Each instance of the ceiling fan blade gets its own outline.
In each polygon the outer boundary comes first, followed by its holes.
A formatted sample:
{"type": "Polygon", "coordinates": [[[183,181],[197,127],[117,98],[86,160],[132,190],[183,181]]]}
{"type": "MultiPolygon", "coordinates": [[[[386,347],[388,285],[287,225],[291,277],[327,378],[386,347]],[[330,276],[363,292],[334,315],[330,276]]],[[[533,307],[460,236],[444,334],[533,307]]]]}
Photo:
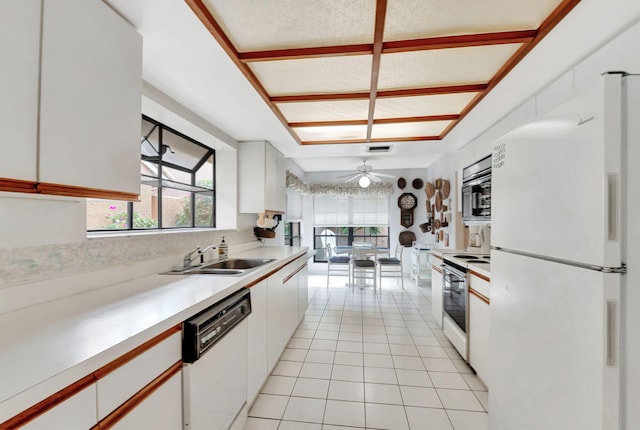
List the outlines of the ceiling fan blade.
{"type": "Polygon", "coordinates": [[[358,174],[344,181],[346,182],[346,183],[354,181],[360,178],[360,177],[364,175],[362,173],[358,173],[358,174]]]}
{"type": "MultiPolygon", "coordinates": [[[[335,177],[337,178],[335,179],[340,179],[350,177],[354,175],[353,171],[352,173],[347,174],[335,177]]],[[[362,173],[358,173],[359,176],[362,173]]]]}
{"type": "Polygon", "coordinates": [[[374,174],[368,174],[370,175],[366,175],[374,182],[380,182],[383,180],[379,178],[374,174]]]}
{"type": "Polygon", "coordinates": [[[394,175],[385,174],[381,173],[374,172],[370,172],[370,174],[375,176],[389,178],[396,178],[396,176],[394,175]]]}

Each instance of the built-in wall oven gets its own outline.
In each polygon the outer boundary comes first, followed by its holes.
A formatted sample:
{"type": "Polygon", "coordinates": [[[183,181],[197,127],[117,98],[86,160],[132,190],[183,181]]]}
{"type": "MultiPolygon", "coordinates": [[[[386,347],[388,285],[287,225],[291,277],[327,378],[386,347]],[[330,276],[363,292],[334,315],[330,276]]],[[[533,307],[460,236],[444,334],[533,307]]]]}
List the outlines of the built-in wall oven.
{"type": "Polygon", "coordinates": [[[246,418],[248,335],[247,318],[251,312],[250,289],[243,288],[239,291],[199,313],[183,323],[183,418],[185,430],[223,430],[243,428],[246,418]]]}
{"type": "Polygon", "coordinates": [[[464,168],[462,178],[462,217],[463,221],[491,221],[491,177],[492,157],[490,155],[464,168]]]}
{"type": "Polygon", "coordinates": [[[468,279],[466,267],[457,264],[445,258],[443,266],[443,286],[443,330],[445,334],[465,360],[468,360],[467,347],[468,303],[468,279]]]}

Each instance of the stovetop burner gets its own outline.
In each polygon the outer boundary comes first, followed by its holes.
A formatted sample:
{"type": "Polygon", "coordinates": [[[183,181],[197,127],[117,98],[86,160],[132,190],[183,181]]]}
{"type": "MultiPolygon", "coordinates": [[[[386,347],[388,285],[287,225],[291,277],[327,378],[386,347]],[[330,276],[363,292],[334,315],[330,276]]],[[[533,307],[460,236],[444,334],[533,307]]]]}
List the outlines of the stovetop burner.
{"type": "Polygon", "coordinates": [[[453,257],[462,259],[471,260],[476,260],[480,258],[478,257],[473,255],[469,255],[462,254],[458,255],[454,255],[453,257]]]}

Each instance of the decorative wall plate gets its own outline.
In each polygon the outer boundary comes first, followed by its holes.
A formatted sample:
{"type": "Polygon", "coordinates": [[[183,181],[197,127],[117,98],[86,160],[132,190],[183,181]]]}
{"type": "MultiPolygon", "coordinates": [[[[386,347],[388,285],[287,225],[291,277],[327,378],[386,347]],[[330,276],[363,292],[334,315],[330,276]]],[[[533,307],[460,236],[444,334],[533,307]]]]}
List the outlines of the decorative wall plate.
{"type": "Polygon", "coordinates": [[[400,177],[397,182],[397,184],[400,189],[404,189],[406,186],[406,182],[405,178],[401,177],[400,177]]]}
{"type": "Polygon", "coordinates": [[[420,189],[423,187],[424,183],[422,179],[418,178],[417,178],[412,181],[412,185],[414,189],[420,189]]]}

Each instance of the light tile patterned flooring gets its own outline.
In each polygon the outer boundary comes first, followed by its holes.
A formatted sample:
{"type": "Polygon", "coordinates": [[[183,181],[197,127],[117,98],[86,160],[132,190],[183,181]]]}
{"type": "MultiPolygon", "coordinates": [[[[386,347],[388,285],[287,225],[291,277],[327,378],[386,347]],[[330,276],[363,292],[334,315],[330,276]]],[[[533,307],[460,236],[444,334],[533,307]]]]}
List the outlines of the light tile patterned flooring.
{"type": "Polygon", "coordinates": [[[432,318],[429,286],[416,287],[415,282],[405,279],[405,290],[400,289],[395,280],[385,279],[375,295],[372,288],[350,290],[344,286],[343,278],[333,276],[330,287],[326,289],[326,277],[310,275],[309,280],[311,302],[305,316],[251,409],[245,430],[323,430],[370,429],[487,430],[487,391],[443,334],[435,325],[432,318]]]}

